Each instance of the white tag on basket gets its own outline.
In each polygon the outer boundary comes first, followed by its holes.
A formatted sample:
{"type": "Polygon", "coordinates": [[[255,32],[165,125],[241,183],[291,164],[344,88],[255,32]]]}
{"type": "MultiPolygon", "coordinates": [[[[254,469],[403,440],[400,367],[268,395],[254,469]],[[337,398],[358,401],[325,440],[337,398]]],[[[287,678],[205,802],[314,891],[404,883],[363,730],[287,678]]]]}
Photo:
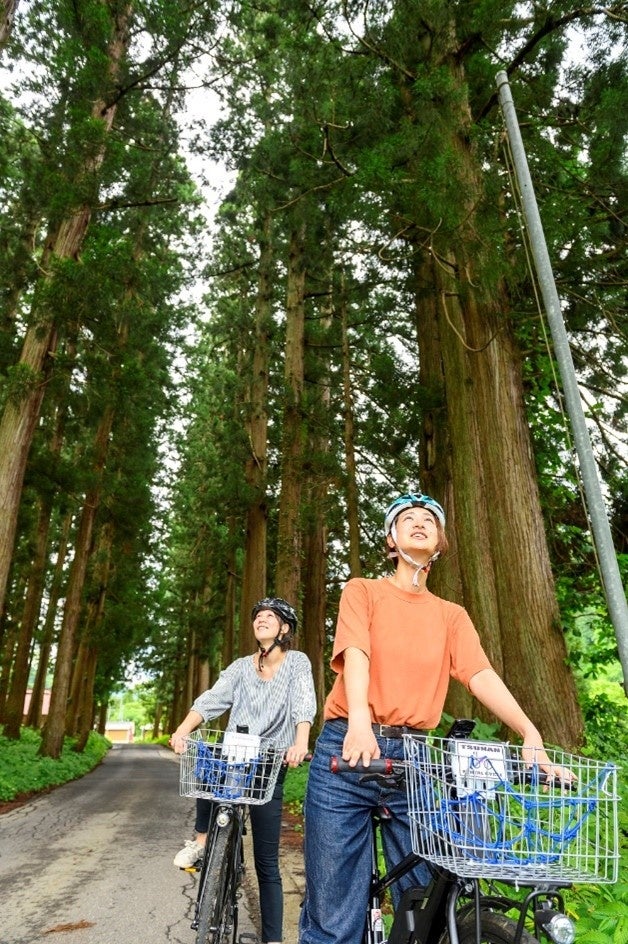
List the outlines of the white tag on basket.
{"type": "Polygon", "coordinates": [[[222,750],[223,758],[232,763],[244,763],[249,762],[259,757],[261,740],[259,735],[236,732],[226,732],[222,744],[222,750]]]}
{"type": "Polygon", "coordinates": [[[502,743],[472,741],[453,739],[449,742],[451,753],[451,763],[459,798],[474,793],[480,792],[486,795],[494,792],[496,784],[507,781],[506,745],[502,743]]]}

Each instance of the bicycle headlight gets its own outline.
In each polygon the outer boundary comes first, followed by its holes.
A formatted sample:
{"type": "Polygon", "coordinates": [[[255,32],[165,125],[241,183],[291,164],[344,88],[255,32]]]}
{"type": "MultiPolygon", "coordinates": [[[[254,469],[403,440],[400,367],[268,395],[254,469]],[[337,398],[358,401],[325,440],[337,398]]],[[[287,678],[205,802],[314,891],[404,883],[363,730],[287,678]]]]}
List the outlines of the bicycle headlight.
{"type": "Polygon", "coordinates": [[[222,828],[226,827],[230,822],[232,817],[230,811],[225,809],[220,809],[216,815],[216,822],[219,827],[222,828]]]}
{"type": "Polygon", "coordinates": [[[536,912],[535,917],[537,923],[548,937],[552,941],[556,944],[572,944],[575,940],[575,929],[572,920],[564,914],[545,907],[544,909],[536,912]]]}

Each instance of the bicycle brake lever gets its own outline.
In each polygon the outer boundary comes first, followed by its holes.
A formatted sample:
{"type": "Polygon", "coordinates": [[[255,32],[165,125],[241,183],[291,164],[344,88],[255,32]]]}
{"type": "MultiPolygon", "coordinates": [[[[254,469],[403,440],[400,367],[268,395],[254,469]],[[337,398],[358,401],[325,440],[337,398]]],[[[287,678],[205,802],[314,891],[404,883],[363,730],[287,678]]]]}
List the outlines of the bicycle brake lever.
{"type": "Polygon", "coordinates": [[[359,778],[359,782],[364,783],[374,781],[385,787],[394,788],[399,788],[399,777],[393,774],[369,773],[364,773],[359,778]]]}

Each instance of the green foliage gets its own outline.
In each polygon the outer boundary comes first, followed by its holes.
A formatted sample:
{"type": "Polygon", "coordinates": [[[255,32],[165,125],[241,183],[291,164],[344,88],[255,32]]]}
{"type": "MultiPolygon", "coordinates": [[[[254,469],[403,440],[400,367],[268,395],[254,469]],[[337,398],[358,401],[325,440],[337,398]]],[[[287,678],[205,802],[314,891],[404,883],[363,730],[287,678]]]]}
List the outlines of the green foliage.
{"type": "Polygon", "coordinates": [[[301,814],[305,793],[309,770],[309,765],[305,763],[295,768],[288,768],[284,784],[284,803],[291,811],[297,814],[301,814]]]}
{"type": "Polygon", "coordinates": [[[155,715],[156,700],[155,687],[154,683],[144,683],[136,685],[120,687],[113,692],[108,705],[108,719],[112,721],[133,721],[136,726],[135,733],[136,737],[140,737],[140,730],[142,726],[153,723],[155,715]]]}
{"type": "MultiPolygon", "coordinates": [[[[625,719],[625,706],[620,726],[615,725],[616,743],[612,744],[612,721],[603,732],[601,742],[597,742],[597,735],[591,735],[592,752],[597,756],[616,758],[618,763],[618,790],[620,798],[619,815],[619,880],[617,884],[604,886],[578,885],[566,891],[567,912],[577,921],[577,944],[624,944],[628,939],[628,863],[628,768],[624,762],[628,749],[628,724],[625,719]],[[608,753],[612,746],[613,753],[608,753]]],[[[600,705],[600,713],[604,714],[604,705],[600,705]]],[[[603,726],[597,725],[598,730],[603,726]]]]}
{"type": "Polygon", "coordinates": [[[20,402],[30,394],[37,383],[41,381],[37,374],[26,364],[18,363],[8,368],[2,393],[5,400],[18,407],[20,402]]]}
{"type": "Polygon", "coordinates": [[[41,733],[28,728],[22,728],[20,741],[9,740],[0,735],[0,801],[8,801],[24,795],[41,791],[81,777],[99,764],[111,746],[108,740],[95,732],[90,732],[85,749],[80,755],[73,750],[75,739],[66,738],[61,755],[57,760],[39,756],[38,752],[41,742],[41,733]]]}

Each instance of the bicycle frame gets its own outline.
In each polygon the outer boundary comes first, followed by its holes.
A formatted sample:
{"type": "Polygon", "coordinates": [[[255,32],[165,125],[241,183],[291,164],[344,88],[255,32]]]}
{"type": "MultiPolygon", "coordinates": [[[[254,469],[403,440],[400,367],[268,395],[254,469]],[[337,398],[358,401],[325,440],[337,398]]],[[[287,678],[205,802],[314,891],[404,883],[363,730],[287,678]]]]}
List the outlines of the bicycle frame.
{"type": "MultiPolygon", "coordinates": [[[[206,926],[202,931],[205,938],[208,932],[219,933],[222,941],[226,930],[233,941],[236,939],[238,922],[238,890],[244,865],[243,848],[243,836],[245,827],[246,807],[241,805],[218,802],[213,807],[200,873],[194,917],[190,929],[198,931],[204,920],[206,926]],[[222,897],[222,901],[216,901],[215,912],[221,921],[224,917],[232,922],[230,927],[221,929],[212,925],[210,919],[214,917],[204,913],[212,904],[205,899],[210,878],[215,881],[216,876],[211,869],[220,868],[222,863],[213,861],[217,854],[222,858],[223,852],[215,853],[222,844],[227,855],[223,885],[218,892],[222,897]]],[[[206,941],[197,939],[197,944],[205,944],[206,941]]]]}
{"type": "Polygon", "coordinates": [[[284,762],[284,752],[266,739],[239,728],[235,733],[202,727],[185,737],[185,748],[181,756],[180,777],[180,795],[210,801],[211,813],[202,865],[200,869],[199,886],[192,927],[197,933],[196,944],[225,944],[236,939],[238,914],[238,894],[244,866],[243,837],[248,807],[269,802],[284,762]]]}

